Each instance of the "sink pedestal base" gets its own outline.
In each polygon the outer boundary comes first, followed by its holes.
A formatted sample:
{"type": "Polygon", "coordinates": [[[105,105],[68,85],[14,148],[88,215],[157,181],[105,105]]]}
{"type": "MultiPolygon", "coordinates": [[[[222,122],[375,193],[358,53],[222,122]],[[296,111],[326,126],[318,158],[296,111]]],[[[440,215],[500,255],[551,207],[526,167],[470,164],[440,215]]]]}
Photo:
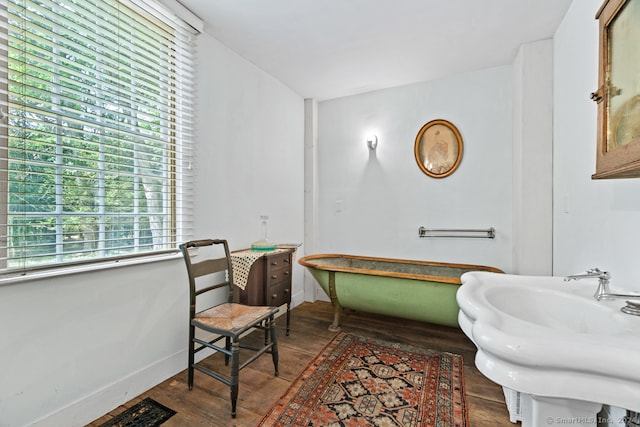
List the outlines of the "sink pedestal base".
{"type": "Polygon", "coordinates": [[[524,393],[521,395],[522,409],[522,427],[533,427],[563,425],[569,425],[572,427],[597,427],[598,413],[602,408],[602,404],[569,399],[553,398],[529,395],[524,393]]]}

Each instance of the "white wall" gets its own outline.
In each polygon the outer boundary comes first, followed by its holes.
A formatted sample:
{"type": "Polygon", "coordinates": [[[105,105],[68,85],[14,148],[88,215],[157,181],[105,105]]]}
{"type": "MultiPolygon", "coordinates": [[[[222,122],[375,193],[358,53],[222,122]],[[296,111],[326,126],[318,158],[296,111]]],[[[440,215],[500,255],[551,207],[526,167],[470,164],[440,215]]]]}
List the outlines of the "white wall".
{"type": "MultiPolygon", "coordinates": [[[[188,300],[184,266],[180,257],[153,263],[0,285],[0,367],[0,426],[82,426],[186,367],[188,300]]],[[[204,33],[200,38],[199,105],[195,216],[197,237],[213,236],[228,238],[233,248],[245,247],[260,237],[259,213],[270,214],[270,236],[280,242],[301,242],[303,238],[303,131],[304,101],[281,83],[226,49],[204,33]]],[[[294,273],[296,299],[302,299],[302,272],[294,273]]]]}
{"type": "Polygon", "coordinates": [[[513,209],[513,273],[529,275],[550,275],[552,271],[552,224],[553,212],[552,171],[553,159],[552,118],[553,86],[552,75],[553,41],[549,39],[526,44],[520,47],[513,65],[513,209]]]}
{"type": "Polygon", "coordinates": [[[449,78],[383,90],[318,103],[318,211],[316,251],[490,265],[507,270],[511,269],[512,162],[511,67],[507,66],[454,76],[449,78]],[[464,155],[458,170],[447,178],[439,179],[430,178],[420,170],[414,158],[414,144],[417,133],[424,124],[433,119],[447,119],[457,126],[464,140],[464,155]],[[419,226],[430,228],[496,228],[496,239],[418,239],[419,226]],[[364,140],[368,131],[377,134],[379,142],[376,152],[370,153],[364,140]]]}
{"type": "MultiPolygon", "coordinates": [[[[304,182],[305,191],[304,204],[304,245],[305,253],[310,254],[316,253],[316,246],[315,242],[318,235],[317,231],[318,209],[317,191],[318,183],[317,175],[318,165],[317,147],[318,137],[317,131],[318,126],[317,109],[317,102],[313,99],[305,99],[305,157],[304,173],[305,177],[304,182]]],[[[307,301],[314,301],[318,299],[328,300],[328,297],[321,291],[317,282],[307,269],[303,270],[304,299],[307,301]]]]}
{"type": "MultiPolygon", "coordinates": [[[[195,233],[198,238],[228,238],[231,250],[246,248],[262,237],[261,215],[268,215],[268,238],[277,243],[302,243],[304,238],[304,100],[280,82],[257,68],[215,40],[203,34],[200,39],[207,42],[200,48],[201,58],[198,64],[198,71],[202,77],[200,85],[207,90],[201,94],[198,106],[200,127],[196,155],[195,233]]],[[[293,305],[303,302],[302,267],[294,262],[293,305]]],[[[303,247],[298,250],[297,258],[303,255],[303,247]]]]}
{"type": "Polygon", "coordinates": [[[597,89],[598,53],[598,25],[594,17],[601,4],[602,0],[581,0],[573,2],[554,39],[554,274],[563,275],[579,272],[595,266],[608,270],[612,273],[612,288],[640,290],[640,266],[636,259],[640,237],[640,179],[592,180],[591,176],[595,171],[596,141],[596,105],[588,96],[597,89]]]}
{"type": "Polygon", "coordinates": [[[82,425],[155,384],[163,376],[169,375],[185,363],[181,351],[186,341],[187,290],[181,281],[185,273],[181,260],[175,259],[154,263],[17,283],[0,286],[0,323],[3,329],[0,345],[0,365],[3,371],[0,386],[0,425],[4,427],[36,424],[42,426],[82,425]]]}

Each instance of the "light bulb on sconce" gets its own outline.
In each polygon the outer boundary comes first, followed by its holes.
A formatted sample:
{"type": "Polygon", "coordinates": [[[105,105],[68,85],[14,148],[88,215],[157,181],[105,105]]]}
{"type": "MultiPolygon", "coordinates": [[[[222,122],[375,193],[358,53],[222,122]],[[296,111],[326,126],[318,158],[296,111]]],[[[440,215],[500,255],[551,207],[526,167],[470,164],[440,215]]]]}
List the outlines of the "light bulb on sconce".
{"type": "Polygon", "coordinates": [[[371,150],[376,150],[378,143],[378,138],[376,135],[372,134],[368,136],[367,135],[366,144],[367,142],[367,147],[371,150]]]}

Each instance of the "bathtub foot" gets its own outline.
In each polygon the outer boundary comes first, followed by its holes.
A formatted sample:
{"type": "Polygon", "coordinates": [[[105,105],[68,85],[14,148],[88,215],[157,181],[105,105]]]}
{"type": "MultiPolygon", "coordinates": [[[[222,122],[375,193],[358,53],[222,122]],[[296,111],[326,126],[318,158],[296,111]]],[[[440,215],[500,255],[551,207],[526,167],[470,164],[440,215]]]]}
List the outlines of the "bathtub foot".
{"type": "Polygon", "coordinates": [[[335,301],[331,304],[333,305],[334,313],[334,318],[332,324],[329,325],[328,330],[332,332],[337,332],[341,331],[340,320],[341,320],[341,316],[343,309],[341,305],[336,301],[335,301]]]}
{"type": "Polygon", "coordinates": [[[335,287],[335,272],[331,271],[329,273],[329,295],[333,308],[334,312],[334,316],[333,323],[328,327],[328,331],[337,332],[341,330],[340,324],[340,320],[342,312],[342,307],[338,301],[337,295],[335,287]]]}
{"type": "Polygon", "coordinates": [[[334,314],[333,318],[333,322],[329,325],[328,330],[332,332],[337,332],[341,331],[340,320],[341,320],[341,316],[343,309],[341,305],[336,301],[333,301],[332,303],[334,314]]]}

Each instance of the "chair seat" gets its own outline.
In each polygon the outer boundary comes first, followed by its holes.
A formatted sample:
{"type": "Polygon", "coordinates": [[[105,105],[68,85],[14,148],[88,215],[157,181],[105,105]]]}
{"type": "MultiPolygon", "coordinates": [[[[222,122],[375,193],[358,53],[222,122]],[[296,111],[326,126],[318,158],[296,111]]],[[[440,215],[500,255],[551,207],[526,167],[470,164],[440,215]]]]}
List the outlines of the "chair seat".
{"type": "Polygon", "coordinates": [[[193,325],[199,327],[215,332],[228,331],[235,333],[241,332],[249,328],[262,318],[266,318],[277,311],[277,308],[265,306],[249,306],[233,303],[224,303],[219,305],[197,313],[192,321],[193,325]]]}

